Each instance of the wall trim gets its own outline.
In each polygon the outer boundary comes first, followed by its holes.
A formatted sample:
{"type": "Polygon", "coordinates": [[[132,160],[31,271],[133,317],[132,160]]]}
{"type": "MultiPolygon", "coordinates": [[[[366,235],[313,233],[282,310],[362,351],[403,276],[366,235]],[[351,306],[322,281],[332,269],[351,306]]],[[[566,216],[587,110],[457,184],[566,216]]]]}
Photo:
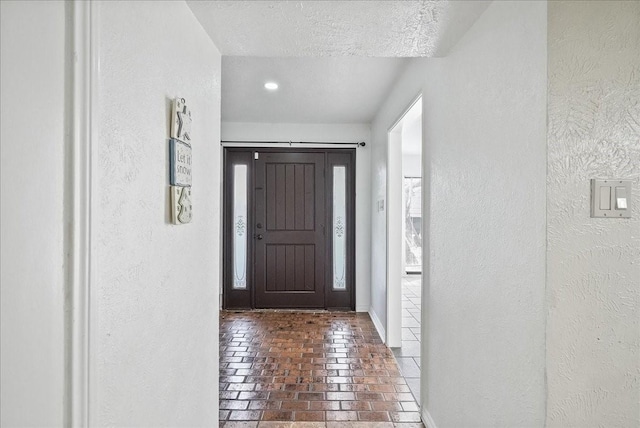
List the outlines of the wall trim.
{"type": "Polygon", "coordinates": [[[386,164],[387,168],[385,205],[386,225],[386,329],[388,333],[386,345],[390,347],[400,347],[402,335],[402,267],[403,263],[401,259],[402,249],[402,166],[401,162],[402,154],[402,129],[396,127],[387,133],[386,144],[386,164]]]}
{"type": "Polygon", "coordinates": [[[72,63],[68,95],[71,100],[70,112],[70,130],[68,162],[71,171],[64,190],[68,195],[68,207],[65,220],[68,225],[69,238],[66,253],[68,263],[66,270],[70,318],[66,328],[66,346],[68,350],[66,357],[65,426],[82,427],[89,426],[90,335],[91,329],[90,319],[91,299],[90,291],[93,276],[92,263],[92,165],[93,161],[92,150],[96,135],[95,123],[96,83],[98,64],[96,28],[97,16],[97,2],[88,2],[81,0],[74,0],[70,3],[72,63]]]}
{"type": "Polygon", "coordinates": [[[369,306],[361,305],[356,305],[356,307],[355,311],[358,312],[363,312],[361,313],[369,312],[370,309],[369,306]]]}
{"type": "MultiPolygon", "coordinates": [[[[389,334],[386,346],[395,347],[401,346],[402,318],[402,307],[401,300],[402,292],[401,281],[403,274],[403,261],[401,260],[403,227],[402,210],[402,130],[400,126],[407,115],[414,105],[423,99],[421,89],[411,100],[392,124],[387,128],[386,143],[386,164],[387,168],[386,181],[386,257],[386,268],[387,272],[386,283],[386,300],[387,322],[386,327],[389,334]]],[[[422,147],[424,148],[424,134],[421,128],[422,147]]],[[[423,186],[423,198],[425,191],[423,186]]]]}
{"type": "Polygon", "coordinates": [[[373,308],[369,308],[368,312],[373,323],[377,331],[384,343],[387,343],[386,332],[382,322],[379,319],[373,308]]]}
{"type": "Polygon", "coordinates": [[[421,413],[422,420],[426,427],[429,428],[437,428],[435,423],[432,417],[429,412],[426,408],[424,408],[421,413]]]}

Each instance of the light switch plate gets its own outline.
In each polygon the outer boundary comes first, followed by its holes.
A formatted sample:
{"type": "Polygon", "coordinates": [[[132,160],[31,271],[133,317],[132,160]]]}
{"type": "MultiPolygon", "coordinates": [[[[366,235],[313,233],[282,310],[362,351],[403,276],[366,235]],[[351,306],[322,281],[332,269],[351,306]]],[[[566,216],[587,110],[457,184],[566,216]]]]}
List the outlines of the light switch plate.
{"type": "Polygon", "coordinates": [[[183,224],[190,223],[192,219],[191,187],[171,186],[171,194],[172,216],[173,224],[183,224]]]}
{"type": "Polygon", "coordinates": [[[591,218],[631,218],[631,192],[632,180],[614,179],[601,180],[597,179],[591,179],[591,218]]]}

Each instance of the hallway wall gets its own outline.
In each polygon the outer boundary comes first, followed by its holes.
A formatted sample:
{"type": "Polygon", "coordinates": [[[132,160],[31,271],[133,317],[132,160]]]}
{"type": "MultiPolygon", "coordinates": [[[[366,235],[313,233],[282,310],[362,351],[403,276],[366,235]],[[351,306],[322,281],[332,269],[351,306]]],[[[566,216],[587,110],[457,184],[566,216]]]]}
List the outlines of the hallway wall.
{"type": "MultiPolygon", "coordinates": [[[[546,123],[546,3],[534,1],[493,2],[446,58],[412,61],[372,125],[374,146],[372,167],[373,201],[385,196],[386,130],[423,87],[424,181],[431,181],[423,205],[430,236],[424,242],[424,268],[425,276],[423,328],[427,330],[422,352],[422,365],[428,388],[422,391],[425,417],[439,427],[468,426],[543,426],[545,413],[544,336],[546,123]]],[[[383,312],[385,245],[378,237],[384,237],[384,213],[378,213],[373,222],[372,277],[377,279],[373,296],[375,310],[383,312]]]]}
{"type": "Polygon", "coordinates": [[[424,97],[425,160],[430,164],[431,191],[430,204],[430,287],[427,313],[429,334],[426,345],[428,409],[438,426],[540,426],[544,424],[545,400],[544,355],[545,337],[544,330],[545,250],[546,102],[547,18],[546,3],[535,1],[494,2],[446,58],[433,63],[427,74],[424,97]]]}
{"type": "Polygon", "coordinates": [[[64,246],[63,242],[65,118],[65,6],[63,1],[34,2],[0,1],[0,32],[1,160],[1,202],[0,337],[0,425],[4,427],[31,426],[63,426],[64,366],[64,246]]]}
{"type": "Polygon", "coordinates": [[[220,192],[220,101],[221,55],[184,2],[106,2],[97,3],[100,47],[97,104],[97,139],[94,143],[93,188],[93,281],[91,287],[90,412],[92,426],[216,426],[218,418],[218,319],[220,192]],[[193,222],[178,226],[169,224],[168,138],[171,100],[178,96],[185,98],[193,116],[193,222]]]}
{"type": "Polygon", "coordinates": [[[549,3],[549,54],[548,197],[547,372],[548,376],[547,427],[640,426],[640,288],[640,38],[640,2],[569,1],[549,3]],[[590,219],[590,178],[634,178],[633,190],[632,219],[590,219]]]}
{"type": "Polygon", "coordinates": [[[370,201],[369,183],[370,169],[370,141],[371,133],[369,124],[312,124],[290,123],[258,123],[222,122],[221,141],[303,141],[330,142],[354,142],[361,141],[366,142],[367,146],[356,149],[356,291],[356,312],[368,312],[370,305],[370,278],[371,268],[369,251],[371,240],[370,231],[371,213],[369,209],[370,201]]]}

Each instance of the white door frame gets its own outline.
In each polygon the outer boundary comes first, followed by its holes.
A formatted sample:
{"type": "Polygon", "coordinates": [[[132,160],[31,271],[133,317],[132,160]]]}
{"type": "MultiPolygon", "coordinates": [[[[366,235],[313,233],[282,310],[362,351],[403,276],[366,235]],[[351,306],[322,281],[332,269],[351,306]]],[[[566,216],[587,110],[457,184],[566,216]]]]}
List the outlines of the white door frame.
{"type": "Polygon", "coordinates": [[[96,121],[98,98],[99,54],[99,41],[100,3],[73,0],[67,12],[70,22],[68,26],[71,37],[67,43],[71,51],[67,73],[69,87],[66,94],[69,100],[66,107],[70,114],[70,133],[65,154],[69,169],[65,182],[66,199],[65,204],[65,220],[70,226],[70,237],[65,241],[67,293],[65,324],[65,352],[64,427],[89,427],[95,415],[90,412],[95,394],[90,388],[93,367],[90,359],[95,358],[90,338],[95,336],[95,326],[92,322],[94,302],[91,290],[94,279],[94,261],[92,249],[94,245],[93,217],[95,188],[92,173],[96,161],[93,151],[97,136],[96,121]]]}
{"type": "Polygon", "coordinates": [[[399,119],[388,132],[387,163],[387,190],[386,199],[387,207],[386,212],[387,234],[387,275],[386,282],[387,306],[386,345],[393,348],[401,346],[402,332],[402,305],[401,301],[402,295],[401,284],[403,264],[401,258],[402,248],[402,131],[399,119]]]}
{"type": "MultiPolygon", "coordinates": [[[[387,151],[386,201],[387,249],[386,261],[387,265],[386,291],[387,299],[387,308],[386,343],[388,347],[400,347],[402,343],[402,290],[400,285],[402,280],[402,272],[404,263],[401,257],[403,237],[403,205],[402,201],[403,187],[402,158],[402,129],[399,125],[409,111],[423,96],[420,92],[402,112],[396,121],[388,128],[387,151]]],[[[423,199],[425,190],[423,185],[423,199]]],[[[422,142],[424,147],[424,136],[422,142]]]]}

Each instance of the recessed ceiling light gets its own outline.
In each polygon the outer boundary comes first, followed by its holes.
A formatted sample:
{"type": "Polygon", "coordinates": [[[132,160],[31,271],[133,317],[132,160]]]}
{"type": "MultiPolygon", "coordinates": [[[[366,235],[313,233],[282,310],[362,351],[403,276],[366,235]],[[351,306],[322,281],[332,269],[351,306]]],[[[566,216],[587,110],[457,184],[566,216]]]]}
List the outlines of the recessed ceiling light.
{"type": "Polygon", "coordinates": [[[266,82],[264,85],[264,87],[268,90],[269,90],[273,91],[278,89],[278,84],[274,82],[266,82]]]}

